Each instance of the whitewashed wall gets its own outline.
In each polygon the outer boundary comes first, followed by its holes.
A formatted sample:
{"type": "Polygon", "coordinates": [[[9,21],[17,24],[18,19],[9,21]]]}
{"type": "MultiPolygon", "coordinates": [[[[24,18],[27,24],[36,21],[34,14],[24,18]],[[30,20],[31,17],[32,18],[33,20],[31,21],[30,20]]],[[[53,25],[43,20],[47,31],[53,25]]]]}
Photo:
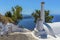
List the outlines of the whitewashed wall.
{"type": "MultiPolygon", "coordinates": [[[[53,29],[54,33],[58,35],[59,33],[60,35],[60,22],[56,22],[52,23],[46,23],[49,24],[52,29],[53,29]]],[[[48,34],[50,34],[50,33],[47,27],[44,25],[44,27],[48,34]]]]}

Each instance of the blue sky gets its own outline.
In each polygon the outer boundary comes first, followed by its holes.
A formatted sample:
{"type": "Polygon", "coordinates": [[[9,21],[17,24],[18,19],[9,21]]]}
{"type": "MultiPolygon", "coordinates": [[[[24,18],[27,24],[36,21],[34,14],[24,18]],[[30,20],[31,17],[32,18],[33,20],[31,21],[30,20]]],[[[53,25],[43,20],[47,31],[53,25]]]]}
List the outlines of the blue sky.
{"type": "MultiPolygon", "coordinates": [[[[17,5],[21,6],[23,9],[22,14],[29,15],[37,9],[39,10],[40,8],[40,4],[42,0],[0,0],[0,13],[4,15],[6,11],[11,11],[11,8],[17,5]]],[[[58,15],[60,14],[60,0],[44,0],[45,4],[45,10],[50,10],[50,14],[54,14],[55,16],[55,14],[58,15]]]]}

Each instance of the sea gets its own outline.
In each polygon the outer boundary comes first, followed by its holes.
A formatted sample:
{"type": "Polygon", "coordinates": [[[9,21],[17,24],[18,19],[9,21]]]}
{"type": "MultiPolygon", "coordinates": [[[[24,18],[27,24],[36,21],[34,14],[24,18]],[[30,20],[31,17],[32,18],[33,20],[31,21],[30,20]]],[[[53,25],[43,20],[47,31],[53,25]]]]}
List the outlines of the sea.
{"type": "MultiPolygon", "coordinates": [[[[33,30],[35,27],[34,18],[31,16],[27,16],[25,15],[22,20],[20,20],[19,24],[17,25],[19,25],[30,30],[33,30]]],[[[53,22],[60,22],[60,15],[53,15],[54,17],[52,21],[53,22]]]]}

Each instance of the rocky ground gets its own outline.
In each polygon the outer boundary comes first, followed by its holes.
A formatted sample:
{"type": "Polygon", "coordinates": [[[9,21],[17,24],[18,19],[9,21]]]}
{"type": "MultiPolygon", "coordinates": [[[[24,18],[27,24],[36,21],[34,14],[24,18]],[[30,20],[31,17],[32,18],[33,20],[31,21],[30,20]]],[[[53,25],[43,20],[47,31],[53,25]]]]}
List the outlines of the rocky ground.
{"type": "Polygon", "coordinates": [[[48,35],[48,38],[46,39],[37,38],[33,33],[34,32],[13,32],[15,33],[11,33],[7,36],[8,35],[0,36],[0,40],[60,40],[60,37],[57,36],[57,38],[55,38],[52,36],[48,35]]]}
{"type": "Polygon", "coordinates": [[[0,40],[38,40],[36,39],[32,36],[32,35],[28,33],[28,34],[16,33],[12,33],[8,36],[5,35],[1,37],[0,35],[0,40]]]}

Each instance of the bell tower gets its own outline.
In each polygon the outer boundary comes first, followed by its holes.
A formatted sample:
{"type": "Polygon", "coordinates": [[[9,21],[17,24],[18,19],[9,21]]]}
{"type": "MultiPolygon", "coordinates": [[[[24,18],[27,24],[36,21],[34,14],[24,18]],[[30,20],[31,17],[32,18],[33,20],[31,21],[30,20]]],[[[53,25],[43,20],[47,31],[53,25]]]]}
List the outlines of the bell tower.
{"type": "Polygon", "coordinates": [[[45,18],[44,7],[45,2],[41,2],[41,11],[40,18],[42,22],[43,20],[43,24],[45,22],[45,18]]]}
{"type": "Polygon", "coordinates": [[[45,3],[43,2],[41,2],[41,9],[40,18],[37,19],[37,21],[35,31],[36,29],[35,34],[37,37],[46,38],[47,38],[47,34],[44,28],[44,25],[43,25],[45,22],[45,17],[44,6],[45,3]]]}

